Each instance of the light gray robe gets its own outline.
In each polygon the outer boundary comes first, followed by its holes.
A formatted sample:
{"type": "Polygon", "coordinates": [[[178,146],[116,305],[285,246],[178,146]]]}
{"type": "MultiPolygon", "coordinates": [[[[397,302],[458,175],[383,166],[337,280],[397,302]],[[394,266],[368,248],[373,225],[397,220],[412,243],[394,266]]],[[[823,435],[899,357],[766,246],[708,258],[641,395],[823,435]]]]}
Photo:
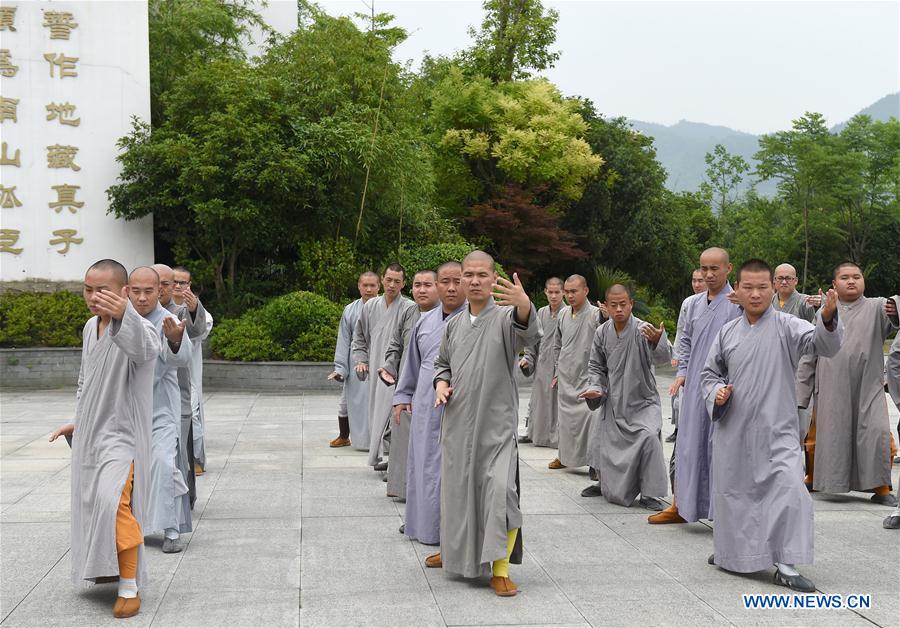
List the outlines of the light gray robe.
{"type": "MultiPolygon", "coordinates": [[[[797,366],[796,381],[796,386],[801,439],[805,438],[811,421],[811,400],[815,377],[816,356],[812,354],[802,355],[797,366]]],[[[806,303],[807,295],[800,293],[795,290],[781,307],[777,293],[773,296],[772,305],[776,311],[782,311],[812,323],[815,319],[816,311],[815,307],[806,303]]]]}
{"type": "Polygon", "coordinates": [[[145,317],[153,324],[159,334],[160,350],[155,369],[153,391],[153,419],[151,453],[151,495],[148,505],[148,526],[142,531],[147,535],[168,529],[175,529],[182,533],[192,531],[189,490],[185,478],[187,472],[180,454],[179,442],[181,434],[181,403],[177,368],[191,365],[193,358],[193,347],[185,330],[178,352],[173,354],[163,331],[164,318],[178,319],[158,304],[156,308],[145,317]]]}
{"type": "Polygon", "coordinates": [[[539,309],[537,316],[544,334],[538,342],[525,348],[524,357],[528,364],[520,370],[527,376],[534,376],[527,415],[527,435],[535,446],[557,448],[558,444],[558,401],[557,388],[551,388],[558,351],[556,343],[558,332],[558,316],[563,306],[554,315],[549,305],[539,309]]]}
{"type": "Polygon", "coordinates": [[[354,331],[352,343],[352,354],[354,365],[364,363],[368,365],[369,394],[368,405],[369,427],[370,433],[368,446],[369,450],[368,464],[372,467],[381,461],[384,437],[389,424],[392,406],[393,388],[385,386],[376,373],[382,363],[393,333],[407,308],[416,307],[413,301],[400,295],[388,306],[383,295],[374,298],[365,303],[354,331]]]}
{"type": "Polygon", "coordinates": [[[740,315],[740,307],[728,301],[727,297],[732,291],[731,285],[727,283],[712,302],[708,302],[708,291],[689,297],[684,326],[677,350],[679,361],[677,376],[685,377],[684,391],[681,400],[678,435],[675,451],[675,493],[679,514],[688,522],[695,522],[702,518],[712,519],[710,475],[711,454],[710,449],[710,421],[701,387],[701,375],[709,350],[722,326],[740,315]]]}
{"type": "Polygon", "coordinates": [[[203,334],[191,340],[192,345],[192,362],[190,366],[193,443],[194,459],[204,470],[206,466],[205,439],[205,420],[202,379],[203,365],[203,358],[202,343],[209,335],[214,323],[213,317],[206,310],[206,328],[203,334]]]}
{"type": "MultiPolygon", "coordinates": [[[[683,331],[684,326],[686,322],[686,315],[688,299],[684,299],[681,305],[678,319],[676,323],[676,334],[672,346],[672,358],[678,360],[677,348],[679,343],[679,338],[683,331]]],[[[681,398],[683,393],[683,387],[681,387],[675,395],[670,397],[671,409],[671,422],[677,429],[681,398]]]]}
{"type": "Polygon", "coordinates": [[[779,302],[779,296],[777,293],[773,296],[772,303],[772,307],[777,311],[781,311],[795,316],[812,323],[815,319],[817,308],[806,303],[808,296],[795,290],[789,298],[785,302],[782,307],[779,302]]]}
{"type": "Polygon", "coordinates": [[[662,497],[668,493],[666,467],[661,438],[662,411],[656,383],[654,365],[668,364],[671,359],[671,348],[665,331],[654,349],[639,330],[648,323],[632,316],[618,336],[612,320],[600,325],[594,336],[589,363],[589,383],[587,389],[600,391],[604,395],[596,400],[587,400],[589,406],[600,406],[599,437],[592,444],[589,460],[591,466],[599,471],[602,493],[609,502],[629,507],[639,494],[645,497],[662,497]]]}
{"type": "MultiPolygon", "coordinates": [[[[889,393],[894,404],[900,409],[900,332],[895,337],[890,349],[886,366],[886,377],[889,393]]],[[[900,296],[895,295],[892,298],[900,312],[900,296]]],[[[899,483],[895,492],[900,503],[900,484],[899,483]]],[[[899,502],[894,515],[900,515],[900,504],[899,502]]]]}
{"type": "Polygon", "coordinates": [[[819,358],[816,368],[815,391],[816,442],[813,487],[817,491],[829,493],[844,493],[852,490],[865,491],[891,484],[890,429],[886,400],[883,389],[883,343],[896,326],[883,311],[886,299],[861,297],[853,303],[839,303],[838,309],[844,325],[844,336],[841,350],[831,358],[819,358]]]}
{"type": "MultiPolygon", "coordinates": [[[[541,334],[533,305],[526,326],[516,323],[514,307],[500,307],[490,298],[485,307],[473,321],[467,308],[447,322],[434,368],[434,381],[448,381],[454,392],[445,407],[442,420],[441,501],[440,538],[443,570],[467,577],[475,577],[489,573],[492,561],[507,558],[507,532],[522,527],[522,514],[519,508],[517,436],[518,414],[518,392],[515,377],[519,352],[524,346],[535,342],[541,334]]],[[[520,564],[522,553],[522,534],[520,529],[510,560],[513,564],[520,564]]]]}
{"type": "MultiPolygon", "coordinates": [[[[393,400],[393,405],[412,404],[406,477],[405,535],[426,544],[438,544],[440,539],[441,457],[441,419],[443,408],[434,408],[435,392],[433,383],[434,365],[446,325],[452,317],[464,310],[465,303],[445,317],[441,306],[423,314],[412,330],[410,342],[405,353],[406,359],[398,380],[393,400]]],[[[395,464],[392,458],[390,469],[395,464]]]]}
{"type": "MultiPolygon", "coordinates": [[[[84,325],[82,359],[78,382],[75,430],[72,441],[71,484],[71,575],[75,585],[119,574],[116,543],[116,512],[133,461],[134,467],[132,510],[143,531],[147,525],[147,505],[150,495],[150,449],[152,422],[154,367],[160,348],[159,335],[151,323],[139,315],[129,301],[122,321],[112,320],[101,337],[97,336],[99,317],[93,317],[84,325]]],[[[143,553],[143,546],[139,546],[137,579],[140,587],[147,574],[143,553]]]]}
{"type": "Polygon", "coordinates": [[[588,388],[588,363],[594,334],[602,321],[601,310],[587,301],[573,320],[571,306],[562,307],[557,320],[558,329],[552,346],[557,355],[554,375],[559,378],[557,383],[558,405],[558,456],[561,463],[567,467],[578,467],[589,465],[588,452],[599,432],[599,412],[591,409],[577,396],[588,388]]]}
{"type": "Polygon", "coordinates": [[[357,299],[344,308],[340,321],[334,359],[334,371],[343,378],[341,404],[339,416],[349,416],[350,436],[351,444],[355,449],[366,450],[369,445],[369,427],[368,412],[369,390],[368,382],[359,380],[354,371],[355,364],[350,353],[354,331],[364,304],[362,299],[357,299]]]}
{"type": "Polygon", "coordinates": [[[803,455],[797,429],[796,404],[793,376],[801,355],[813,353],[822,356],[834,355],[840,349],[842,332],[840,321],[834,320],[834,331],[828,331],[820,319],[815,325],[770,307],[752,327],[745,316],[727,323],[717,335],[701,375],[706,407],[713,421],[712,476],[715,521],[714,530],[714,555],[716,564],[729,571],[748,573],[770,568],[776,563],[809,564],[813,562],[814,530],[814,512],[812,500],[803,482],[803,455]],[[728,384],[734,385],[731,395],[725,406],[715,406],[717,389],[728,384]]]}
{"type": "MultiPolygon", "coordinates": [[[[409,414],[404,412],[401,416],[400,424],[391,423],[391,433],[390,464],[388,468],[386,494],[390,496],[405,500],[407,491],[406,478],[406,472],[411,418],[409,414]]],[[[412,329],[422,314],[421,310],[416,306],[407,309],[403,314],[393,334],[385,354],[385,358],[382,367],[397,380],[407,358],[406,350],[409,345],[412,329]]],[[[392,387],[394,394],[397,390],[392,387]]]]}

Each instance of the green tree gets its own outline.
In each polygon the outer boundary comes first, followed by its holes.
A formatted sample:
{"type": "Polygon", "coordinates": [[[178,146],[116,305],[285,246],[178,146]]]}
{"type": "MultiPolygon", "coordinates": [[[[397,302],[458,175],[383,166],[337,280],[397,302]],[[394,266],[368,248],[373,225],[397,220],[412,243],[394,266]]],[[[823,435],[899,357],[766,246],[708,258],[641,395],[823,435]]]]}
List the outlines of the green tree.
{"type": "Polygon", "coordinates": [[[745,175],[751,168],[741,155],[731,155],[723,145],[717,144],[714,149],[713,153],[706,153],[705,160],[707,167],[705,173],[707,178],[700,184],[700,191],[707,199],[715,214],[720,214],[739,199],[739,188],[745,175]]]}

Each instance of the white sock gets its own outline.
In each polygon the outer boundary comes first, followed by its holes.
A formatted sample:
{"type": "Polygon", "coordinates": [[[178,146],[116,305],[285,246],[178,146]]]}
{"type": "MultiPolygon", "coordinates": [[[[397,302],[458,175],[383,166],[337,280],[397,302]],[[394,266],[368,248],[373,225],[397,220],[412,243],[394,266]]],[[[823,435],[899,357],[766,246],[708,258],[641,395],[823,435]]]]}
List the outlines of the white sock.
{"type": "Polygon", "coordinates": [[[124,598],[134,598],[137,596],[138,592],[137,584],[135,579],[120,578],[118,586],[118,596],[124,598]]]}
{"type": "Polygon", "coordinates": [[[172,540],[178,540],[180,536],[178,530],[171,528],[167,528],[165,531],[165,538],[172,540]]]}
{"type": "Polygon", "coordinates": [[[787,576],[800,576],[799,572],[795,569],[793,565],[781,563],[776,563],[775,565],[778,571],[787,576]]]}

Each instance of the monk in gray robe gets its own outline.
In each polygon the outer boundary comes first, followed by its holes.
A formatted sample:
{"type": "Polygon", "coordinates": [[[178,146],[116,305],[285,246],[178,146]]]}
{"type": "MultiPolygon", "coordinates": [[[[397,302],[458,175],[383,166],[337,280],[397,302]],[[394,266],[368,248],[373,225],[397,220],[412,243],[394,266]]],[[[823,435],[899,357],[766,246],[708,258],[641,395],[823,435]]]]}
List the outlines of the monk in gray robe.
{"type": "MultiPolygon", "coordinates": [[[[206,333],[206,311],[199,299],[188,289],[183,291],[183,302],[180,306],[174,302],[173,297],[175,279],[173,270],[165,264],[154,264],[152,268],[157,272],[160,278],[160,305],[173,314],[181,321],[185,321],[187,335],[193,341],[206,333]]],[[[191,366],[180,366],[178,370],[178,378],[181,400],[181,429],[179,441],[179,448],[187,474],[185,478],[189,488],[190,502],[192,508],[196,500],[196,481],[193,442],[193,417],[191,395],[191,366]]]]}
{"type": "MultiPolygon", "coordinates": [[[[676,387],[673,383],[669,390],[671,409],[671,421],[675,428],[672,434],[667,438],[665,442],[675,442],[677,437],[678,418],[683,390],[681,386],[676,387]]],[[[676,325],[676,335],[672,344],[673,356],[671,362],[671,366],[676,369],[678,368],[677,346],[686,320],[687,299],[684,299],[681,305],[676,325]]],[[[706,287],[703,275],[699,268],[692,271],[691,284],[693,294],[698,294],[705,291],[706,287]]],[[[674,448],[670,465],[670,474],[674,485],[674,448]]]]}
{"type": "Polygon", "coordinates": [[[138,314],[127,297],[127,276],[125,268],[115,260],[101,260],[88,269],[83,286],[84,299],[93,316],[84,326],[82,358],[78,381],[77,402],[74,422],[60,427],[50,437],[51,442],[62,435],[71,440],[71,574],[75,585],[119,579],[119,591],[112,613],[117,619],[138,614],[141,602],[138,589],[146,579],[147,572],[142,547],[150,489],[150,449],[152,421],[154,368],[160,349],[160,336],[151,323],[138,314]]]}
{"type": "Polygon", "coordinates": [[[880,505],[897,506],[897,499],[890,491],[893,442],[883,388],[883,346],[890,333],[898,327],[897,312],[894,302],[886,299],[864,297],[865,281],[862,271],[856,264],[847,262],[835,267],[833,284],[839,299],[839,311],[844,327],[844,338],[840,351],[833,357],[819,359],[816,366],[814,423],[810,427],[806,442],[814,453],[813,490],[829,493],[843,493],[851,491],[874,492],[870,500],[880,505]]]}
{"type": "Polygon", "coordinates": [[[816,326],[800,318],[773,309],[773,271],[763,260],[751,259],[742,264],[737,275],[737,291],[744,315],[725,324],[717,334],[700,375],[705,402],[713,423],[712,440],[712,490],[715,516],[714,553],[709,562],[732,572],[749,573],[776,567],[773,582],[801,592],[815,592],[815,585],[797,572],[794,565],[813,563],[814,519],[813,503],[802,481],[802,452],[796,427],[794,375],[801,354],[814,354],[824,357],[836,355],[841,346],[842,329],[837,317],[837,294],[831,289],[816,326]]]}
{"type": "MultiPolygon", "coordinates": [[[[588,451],[598,425],[598,411],[592,410],[577,396],[588,388],[588,364],[594,333],[604,319],[600,309],[587,300],[589,290],[585,278],[580,275],[572,275],[564,283],[564,294],[568,305],[560,310],[557,323],[558,329],[551,349],[557,356],[551,386],[557,389],[558,401],[558,457],[549,463],[549,469],[587,466],[589,462],[588,451]]],[[[592,479],[596,479],[592,470],[592,479]]]]}
{"type": "Polygon", "coordinates": [[[153,392],[153,422],[151,448],[151,491],[148,509],[148,526],[142,531],[146,535],[164,531],[163,553],[179,553],[183,548],[178,542],[180,533],[192,531],[189,493],[179,447],[181,398],[176,369],[191,364],[193,347],[185,331],[185,324],[159,305],[159,275],[150,267],[138,267],[129,276],[129,298],[136,311],[154,325],[160,337],[160,351],[155,368],[153,392]]]}
{"type": "Polygon", "coordinates": [[[674,386],[675,391],[684,386],[679,419],[679,433],[676,445],[675,480],[673,505],[663,511],[650,516],[647,521],[652,524],[663,524],[695,522],[702,518],[712,519],[710,495],[710,430],[711,424],[702,393],[700,375],[711,345],[722,326],[740,315],[739,306],[731,301],[732,289],[727,277],[733,268],[726,250],[714,247],[704,251],[700,258],[700,269],[703,274],[707,290],[688,299],[684,325],[677,349],[679,364],[674,386]]]}
{"type": "Polygon", "coordinates": [[[519,353],[523,347],[534,342],[540,334],[535,310],[515,273],[512,282],[497,277],[493,259],[483,251],[474,251],[463,260],[462,282],[470,307],[451,319],[446,328],[434,369],[436,406],[445,405],[442,428],[440,555],[431,558],[431,567],[440,564],[450,572],[472,578],[491,572],[490,585],[498,596],[514,596],[518,589],[509,577],[509,562],[520,564],[522,547],[517,444],[518,394],[515,376],[519,353]]]}
{"type": "MultiPolygon", "coordinates": [[[[436,272],[431,270],[423,270],[416,273],[413,277],[411,294],[417,307],[407,308],[400,319],[385,353],[383,365],[378,371],[379,377],[386,386],[394,387],[399,373],[406,361],[406,352],[413,327],[422,314],[435,308],[438,304],[437,277],[436,272]]],[[[395,422],[392,427],[390,462],[386,479],[387,485],[386,490],[387,496],[406,500],[406,473],[410,428],[410,413],[400,413],[400,423],[395,422]]]]}
{"type": "MultiPolygon", "coordinates": [[[[412,331],[406,357],[394,395],[394,420],[396,426],[404,413],[411,415],[406,479],[407,489],[405,520],[401,532],[425,545],[437,545],[440,541],[441,455],[440,437],[442,408],[436,407],[433,379],[434,364],[447,323],[465,307],[461,284],[461,263],[452,261],[441,265],[437,271],[440,305],[421,316],[412,331]]],[[[392,460],[390,469],[395,468],[392,460]]]]}
{"type": "Polygon", "coordinates": [[[639,494],[641,507],[657,511],[663,510],[658,498],[667,494],[667,477],[661,437],[662,414],[654,366],[668,363],[671,358],[671,348],[662,324],[658,329],[632,315],[634,301],[628,289],[616,283],[606,291],[605,302],[611,318],[595,331],[589,363],[589,385],[579,396],[591,407],[600,409],[598,437],[592,444],[589,464],[599,472],[600,481],[582,491],[584,497],[605,496],[608,502],[630,507],[639,494]]]}
{"type": "Polygon", "coordinates": [[[400,292],[405,284],[405,271],[400,264],[391,264],[385,270],[381,279],[384,290],[382,295],[367,302],[363,307],[354,331],[351,350],[357,376],[369,380],[369,399],[368,412],[370,436],[368,446],[368,464],[378,471],[387,471],[387,463],[381,461],[384,447],[389,438],[388,431],[392,405],[393,389],[384,385],[375,374],[382,363],[393,333],[406,310],[416,305],[400,292]],[[373,376],[369,377],[369,364],[371,360],[373,376]]]}
{"type": "Polygon", "coordinates": [[[353,334],[363,306],[368,301],[377,296],[380,288],[380,279],[376,273],[369,271],[360,274],[357,286],[360,298],[347,305],[344,309],[341,316],[335,350],[333,370],[326,379],[342,383],[342,389],[338,412],[339,435],[328,444],[331,448],[345,447],[357,442],[356,449],[367,450],[369,443],[369,432],[368,409],[369,389],[368,382],[349,376],[353,368],[351,349],[353,334]]]}
{"type": "MultiPolygon", "coordinates": [[[[205,418],[203,398],[203,357],[202,344],[211,332],[214,322],[213,318],[207,309],[205,312],[206,324],[204,332],[200,335],[191,339],[192,349],[192,361],[190,365],[192,430],[194,461],[194,471],[196,476],[204,475],[206,464],[205,437],[205,418]]],[[[184,297],[186,291],[192,291],[190,270],[182,266],[174,267],[173,300],[177,305],[181,305],[185,302],[184,297]]]]}
{"type": "Polygon", "coordinates": [[[546,281],[544,291],[549,303],[538,310],[538,319],[544,334],[538,342],[525,348],[524,355],[519,363],[520,368],[526,376],[534,376],[531,394],[526,417],[526,435],[519,438],[519,443],[531,443],[539,447],[558,448],[558,407],[557,388],[551,386],[557,357],[555,349],[558,326],[558,317],[563,305],[563,281],[554,276],[546,281]]]}
{"type": "MultiPolygon", "coordinates": [[[[900,334],[897,334],[891,346],[886,366],[886,377],[891,398],[894,404],[900,409],[900,334]]],[[[883,527],[890,529],[900,529],[900,502],[893,513],[885,518],[883,522],[883,527]]],[[[892,299],[896,308],[900,308],[900,296],[895,295],[892,299]]],[[[900,501],[900,485],[898,485],[895,497],[900,501]]]]}

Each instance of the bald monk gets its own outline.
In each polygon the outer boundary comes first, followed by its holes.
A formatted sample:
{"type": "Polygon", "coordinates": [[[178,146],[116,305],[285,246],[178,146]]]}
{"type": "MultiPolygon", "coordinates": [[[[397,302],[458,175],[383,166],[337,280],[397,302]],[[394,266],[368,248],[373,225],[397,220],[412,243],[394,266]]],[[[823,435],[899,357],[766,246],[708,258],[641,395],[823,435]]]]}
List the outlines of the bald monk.
{"type": "Polygon", "coordinates": [[[357,286],[360,298],[347,305],[344,309],[341,316],[335,350],[333,371],[328,375],[327,379],[343,383],[338,412],[339,435],[329,443],[329,447],[336,448],[350,446],[352,442],[357,443],[356,449],[364,450],[368,448],[369,438],[368,408],[369,384],[356,377],[349,377],[354,363],[351,354],[351,347],[354,330],[364,304],[371,299],[377,297],[380,287],[380,279],[376,272],[366,271],[359,276],[357,286]]]}
{"type": "Polygon", "coordinates": [[[689,297],[685,315],[685,322],[677,349],[679,363],[673,392],[684,386],[679,419],[679,433],[676,445],[675,480],[673,504],[663,511],[650,516],[647,522],[654,524],[695,522],[702,518],[712,519],[710,492],[710,436],[711,422],[701,387],[701,373],[711,346],[720,329],[728,322],[740,316],[740,307],[731,301],[733,290],[727,278],[732,269],[727,250],[713,246],[700,255],[700,268],[706,284],[706,291],[689,297]]]}
{"type": "Polygon", "coordinates": [[[538,310],[538,319],[544,334],[538,342],[531,346],[525,348],[524,355],[520,361],[519,366],[525,376],[534,376],[531,395],[526,416],[526,435],[519,438],[519,443],[531,443],[539,447],[558,448],[558,406],[557,389],[551,386],[557,355],[554,348],[558,326],[558,316],[563,304],[563,281],[556,276],[546,280],[544,292],[549,304],[538,310]]]}
{"type": "Polygon", "coordinates": [[[114,260],[104,259],[88,268],[83,285],[84,299],[93,316],[84,326],[82,359],[78,382],[75,422],[61,427],[50,436],[51,443],[62,435],[71,441],[71,556],[72,579],[76,585],[119,578],[118,595],[112,612],[115,618],[131,617],[139,612],[141,601],[138,591],[147,574],[142,549],[150,487],[150,451],[155,363],[160,351],[160,336],[151,323],[139,315],[129,301],[126,269],[114,260]]]}
{"type": "MultiPolygon", "coordinates": [[[[560,310],[557,323],[558,328],[552,349],[557,355],[553,379],[550,385],[558,390],[558,457],[549,463],[548,469],[589,466],[589,447],[598,424],[598,411],[590,409],[578,396],[588,388],[588,364],[594,333],[604,319],[600,309],[587,300],[589,290],[585,278],[580,275],[572,275],[564,282],[564,294],[568,305],[560,310]]],[[[593,468],[591,474],[592,479],[598,479],[593,468]]]]}
{"type": "MultiPolygon", "coordinates": [[[[900,410],[900,334],[897,334],[891,346],[886,367],[886,373],[889,392],[893,402],[900,410]]],[[[898,504],[893,513],[885,518],[883,522],[883,527],[890,529],[900,529],[900,504],[898,504]]],[[[900,296],[895,295],[892,299],[896,308],[900,308],[900,296]]],[[[900,485],[898,485],[895,497],[900,501],[900,485]]]]}
{"type": "Polygon", "coordinates": [[[813,421],[807,436],[807,449],[813,452],[813,468],[807,470],[812,477],[812,490],[830,493],[845,493],[851,491],[872,492],[871,501],[880,505],[897,506],[897,498],[890,492],[892,459],[894,446],[883,388],[883,344],[893,330],[899,327],[895,302],[881,297],[871,298],[865,296],[865,279],[859,266],[851,262],[843,262],[834,269],[833,282],[839,301],[839,313],[844,325],[844,338],[840,351],[832,357],[819,359],[816,366],[813,421]]]}
{"type": "Polygon", "coordinates": [[[426,565],[471,578],[491,572],[490,586],[498,596],[507,597],[517,594],[517,587],[509,577],[509,563],[521,563],[522,547],[517,444],[518,398],[515,371],[520,350],[537,339],[540,333],[535,310],[515,273],[512,282],[497,277],[493,259],[483,251],[473,251],[463,260],[462,283],[470,306],[447,323],[434,367],[435,405],[445,406],[442,424],[441,501],[440,533],[441,553],[427,558],[426,565]]]}
{"type": "Polygon", "coordinates": [[[655,376],[655,365],[667,364],[671,358],[671,349],[663,325],[657,328],[633,316],[634,301],[629,290],[621,284],[615,284],[606,291],[605,302],[612,319],[600,325],[594,335],[589,363],[589,385],[579,396],[590,406],[600,408],[599,425],[590,452],[591,466],[599,470],[600,481],[582,491],[584,497],[605,496],[608,502],[630,507],[640,494],[639,506],[656,511],[663,510],[659,498],[667,494],[667,479],[661,436],[662,412],[655,376]]]}
{"type": "Polygon", "coordinates": [[[177,368],[191,365],[193,360],[193,347],[185,331],[185,322],[179,320],[159,304],[159,276],[151,267],[138,267],[129,276],[129,299],[137,312],[152,323],[160,338],[160,351],[155,368],[153,392],[153,422],[151,448],[151,494],[148,510],[148,526],[143,529],[144,536],[158,532],[164,532],[163,553],[178,553],[184,548],[178,543],[180,534],[192,531],[189,491],[185,479],[187,471],[179,450],[181,400],[177,374],[177,368]]]}

